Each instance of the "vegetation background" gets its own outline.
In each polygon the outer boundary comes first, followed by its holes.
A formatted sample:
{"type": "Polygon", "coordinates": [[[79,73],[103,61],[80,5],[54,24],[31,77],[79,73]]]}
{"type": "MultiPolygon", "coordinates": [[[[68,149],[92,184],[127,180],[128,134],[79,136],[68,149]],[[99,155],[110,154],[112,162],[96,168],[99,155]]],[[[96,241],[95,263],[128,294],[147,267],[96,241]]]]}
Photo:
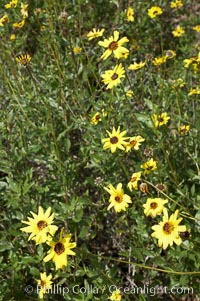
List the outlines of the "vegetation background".
{"type": "MultiPolygon", "coordinates": [[[[1,209],[0,233],[1,237],[0,252],[0,300],[38,300],[36,289],[37,280],[43,271],[53,274],[53,281],[57,286],[70,288],[67,294],[45,294],[44,300],[108,300],[111,294],[109,286],[134,288],[139,287],[168,287],[167,300],[200,300],[200,284],[199,273],[200,257],[199,248],[200,210],[199,206],[200,196],[199,143],[200,116],[198,87],[199,83],[199,63],[197,59],[200,46],[199,32],[192,29],[199,24],[199,4],[195,1],[183,1],[183,6],[176,9],[170,8],[170,1],[151,1],[81,0],[75,1],[49,0],[45,1],[33,0],[28,1],[28,15],[22,28],[13,28],[13,23],[22,20],[19,0],[16,8],[5,9],[6,0],[2,0],[0,6],[0,19],[7,13],[8,19],[0,28],[0,187],[1,209]],[[46,210],[50,206],[55,213],[57,226],[72,234],[73,241],[77,243],[76,256],[69,257],[69,264],[64,271],[54,271],[54,264],[42,262],[48,248],[42,245],[36,246],[20,229],[32,210],[37,213],[39,204],[46,210]],[[178,209],[189,234],[180,246],[175,245],[164,251],[157,244],[157,240],[151,237],[151,227],[160,221],[159,217],[155,219],[145,216],[143,205],[149,197],[161,197],[168,198],[168,208],[171,213],[178,209]],[[109,91],[101,81],[101,74],[115,65],[117,60],[111,57],[103,62],[100,58],[104,50],[97,42],[111,36],[114,30],[118,30],[121,37],[126,36],[129,40],[126,46],[130,50],[129,58],[120,60],[126,71],[126,76],[118,86],[109,91]],[[119,150],[114,153],[103,149],[102,139],[107,137],[107,130],[112,131],[113,126],[127,131],[128,136],[141,135],[145,140],[138,151],[124,152],[119,150]],[[121,182],[127,194],[131,196],[133,202],[125,212],[116,213],[113,209],[107,211],[109,196],[104,187],[111,183],[114,187],[121,182]],[[148,193],[140,190],[130,192],[127,186],[131,176],[151,156],[158,162],[158,169],[142,179],[148,186],[148,193]],[[153,126],[151,116],[166,111],[170,119],[167,124],[158,129],[153,126]],[[156,67],[151,61],[169,49],[176,52],[177,56],[156,67]],[[89,41],[86,34],[95,27],[106,29],[102,37],[89,41]],[[160,6],[164,13],[153,20],[148,15],[148,9],[153,6],[160,6]],[[16,62],[16,55],[29,54],[32,59],[26,67],[16,62]],[[134,71],[128,70],[128,65],[134,62],[146,61],[146,67],[134,71]],[[99,288],[98,292],[89,291],[75,295],[72,288],[76,285],[81,288],[99,288]],[[174,287],[192,287],[194,291],[173,293],[169,290],[174,287]],[[192,65],[185,69],[183,60],[196,57],[196,71],[192,65]],[[179,37],[173,37],[172,32],[177,25],[181,25],[185,32],[179,37]],[[127,20],[127,6],[133,7],[135,13],[133,23],[127,20]],[[188,135],[181,135],[177,129],[183,125],[190,125],[188,135]],[[98,112],[102,119],[96,124],[91,124],[91,119],[98,112]],[[156,190],[157,183],[164,185],[165,191],[156,190]],[[34,288],[33,292],[25,291],[28,284],[34,288]],[[129,98],[126,93],[130,89],[135,93],[129,98]],[[181,88],[178,79],[183,80],[184,84],[181,88]]],[[[122,300],[162,300],[167,295],[160,293],[154,296],[147,292],[127,294],[122,292],[122,300]]]]}

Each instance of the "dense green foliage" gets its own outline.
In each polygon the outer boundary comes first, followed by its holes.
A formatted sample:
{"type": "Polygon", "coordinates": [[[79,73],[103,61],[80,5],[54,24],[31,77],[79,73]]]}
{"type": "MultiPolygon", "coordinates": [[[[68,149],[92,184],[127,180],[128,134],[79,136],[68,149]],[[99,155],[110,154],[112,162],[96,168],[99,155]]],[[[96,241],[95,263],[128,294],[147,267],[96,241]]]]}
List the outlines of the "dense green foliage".
{"type": "Polygon", "coordinates": [[[5,9],[5,0],[0,5],[0,18],[7,14],[9,19],[0,28],[0,195],[1,200],[0,245],[0,300],[38,300],[37,283],[41,272],[51,273],[53,283],[60,291],[43,295],[45,300],[108,300],[114,288],[121,288],[122,300],[199,300],[200,230],[200,203],[199,132],[200,127],[199,86],[200,55],[199,32],[192,28],[198,24],[197,4],[193,1],[185,0],[182,7],[172,9],[169,1],[122,1],[110,0],[48,1],[28,0],[28,15],[22,28],[13,28],[13,23],[22,20],[20,6],[22,1],[18,1],[17,7],[5,9]],[[49,248],[46,244],[36,245],[33,240],[28,240],[29,234],[20,231],[31,211],[37,214],[39,205],[46,210],[49,206],[55,214],[54,224],[72,234],[72,242],[76,241],[75,256],[68,256],[68,267],[56,271],[51,261],[44,263],[43,259],[49,248]],[[144,205],[149,197],[168,199],[167,207],[170,216],[177,208],[187,230],[180,246],[174,244],[165,250],[158,246],[158,240],[152,237],[151,227],[162,220],[162,215],[152,218],[144,214],[144,205]],[[119,150],[113,153],[108,149],[103,149],[102,139],[108,137],[108,132],[120,126],[121,131],[126,130],[128,138],[139,135],[145,139],[138,150],[127,152],[119,150]],[[97,43],[113,35],[114,30],[118,30],[121,38],[126,36],[130,41],[124,46],[129,49],[129,56],[118,60],[112,55],[106,60],[100,59],[105,49],[97,43]],[[109,203],[109,194],[104,188],[111,184],[115,187],[122,182],[124,192],[133,199],[126,211],[115,212],[114,208],[107,210],[109,203]],[[125,67],[125,75],[120,84],[109,90],[102,82],[101,75],[120,62],[125,67]],[[157,161],[157,169],[148,174],[143,174],[137,190],[130,191],[127,186],[133,172],[142,171],[141,166],[152,157],[157,161]],[[170,118],[166,124],[156,128],[151,116],[165,112],[170,118]],[[164,55],[166,50],[172,50],[177,54],[160,65],[153,65],[153,59],[164,55]],[[89,41],[86,34],[94,28],[105,28],[103,36],[89,41]],[[164,12],[152,20],[148,14],[148,8],[159,5],[164,12]],[[16,55],[29,54],[32,60],[26,66],[16,62],[16,55]],[[128,22],[126,13],[128,6],[134,7],[134,22],[128,22]],[[137,70],[128,69],[129,64],[146,61],[145,66],[137,70]],[[184,29],[184,34],[175,38],[172,32],[178,24],[184,29]],[[96,124],[91,124],[91,119],[98,112],[102,119],[96,124]],[[189,133],[180,133],[178,127],[189,124],[189,133]],[[184,59],[196,58],[194,62],[185,68],[184,59]],[[149,185],[146,193],[142,190],[141,183],[149,185]],[[132,90],[135,94],[127,97],[127,90],[132,90]],[[15,40],[10,39],[10,34],[16,34],[15,40]],[[143,293],[135,287],[144,289],[143,293]],[[168,290],[167,296],[164,287],[168,290]]]}

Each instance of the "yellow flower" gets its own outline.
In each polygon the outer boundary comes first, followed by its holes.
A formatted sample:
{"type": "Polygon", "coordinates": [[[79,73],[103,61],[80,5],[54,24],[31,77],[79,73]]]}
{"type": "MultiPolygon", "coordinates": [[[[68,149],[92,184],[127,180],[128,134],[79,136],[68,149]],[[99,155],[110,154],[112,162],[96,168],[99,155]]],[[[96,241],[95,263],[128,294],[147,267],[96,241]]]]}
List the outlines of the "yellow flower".
{"type": "Polygon", "coordinates": [[[181,0],[174,0],[176,1],[172,1],[170,4],[170,7],[173,8],[178,8],[183,6],[183,4],[181,0]]]}
{"type": "Polygon", "coordinates": [[[157,162],[153,160],[155,159],[152,158],[151,159],[140,166],[143,170],[144,168],[144,174],[148,174],[157,169],[157,162]]]}
{"type": "Polygon", "coordinates": [[[47,261],[52,260],[55,264],[56,270],[61,269],[63,269],[66,265],[67,267],[67,255],[75,255],[75,252],[71,251],[71,249],[76,247],[76,243],[70,243],[71,235],[72,234],[68,234],[63,237],[62,236],[63,230],[61,230],[60,235],[59,241],[51,241],[48,243],[51,248],[49,249],[48,254],[43,260],[45,262],[49,262],[47,261]]]}
{"type": "Polygon", "coordinates": [[[184,66],[185,68],[189,68],[192,64],[193,68],[195,74],[197,73],[199,69],[200,57],[200,52],[199,52],[197,57],[192,57],[188,59],[184,59],[184,66]]]}
{"type": "Polygon", "coordinates": [[[43,273],[40,273],[40,278],[42,279],[38,280],[37,281],[38,285],[37,286],[37,291],[39,291],[39,298],[42,299],[43,299],[44,294],[49,292],[48,291],[50,288],[51,290],[52,284],[53,282],[51,281],[52,277],[51,273],[48,277],[46,274],[46,272],[43,273]]]}
{"type": "Polygon", "coordinates": [[[126,94],[127,97],[131,97],[135,94],[134,93],[131,89],[127,91],[126,94]]]}
{"type": "Polygon", "coordinates": [[[13,27],[16,28],[22,28],[25,24],[25,19],[24,19],[19,22],[13,24],[13,27]]]}
{"type": "Polygon", "coordinates": [[[105,30],[106,29],[103,29],[99,30],[101,29],[96,30],[96,28],[93,28],[87,35],[88,40],[91,40],[96,38],[102,36],[105,30]]]}
{"type": "Polygon", "coordinates": [[[2,27],[7,23],[9,19],[8,20],[8,15],[6,14],[0,18],[0,27],[2,27]]]}
{"type": "Polygon", "coordinates": [[[152,230],[154,230],[154,232],[150,235],[155,238],[158,239],[158,246],[163,248],[165,250],[168,246],[172,246],[174,242],[178,245],[180,245],[182,241],[182,240],[180,236],[180,232],[185,232],[187,227],[183,225],[179,225],[182,220],[182,218],[177,219],[178,214],[178,210],[174,211],[176,212],[169,217],[171,218],[168,217],[168,213],[166,208],[164,208],[163,211],[164,215],[163,217],[163,221],[161,222],[157,225],[152,226],[152,230]]]}
{"type": "Polygon", "coordinates": [[[109,39],[104,39],[104,41],[99,41],[98,44],[103,47],[108,49],[102,54],[101,59],[105,60],[106,59],[113,53],[115,58],[119,59],[121,53],[128,53],[129,51],[128,49],[122,46],[125,43],[129,41],[127,38],[128,37],[123,37],[123,38],[119,40],[119,32],[115,30],[113,36],[109,37],[109,39]]]}
{"type": "Polygon", "coordinates": [[[16,35],[15,34],[11,34],[10,36],[10,40],[13,41],[16,39],[16,35]]]}
{"type": "Polygon", "coordinates": [[[175,37],[179,37],[183,35],[185,31],[183,29],[179,24],[172,32],[173,36],[175,37]]]}
{"type": "Polygon", "coordinates": [[[161,8],[157,6],[154,6],[149,9],[148,10],[148,14],[150,18],[154,18],[157,17],[157,16],[162,14],[162,9],[161,8]]]}
{"type": "Polygon", "coordinates": [[[124,66],[123,68],[121,62],[118,66],[118,63],[114,68],[113,70],[109,70],[105,71],[105,73],[100,76],[103,78],[102,82],[103,82],[107,85],[106,89],[112,89],[112,88],[120,83],[121,83],[121,78],[126,76],[125,75],[125,73],[124,66]]]}
{"type": "Polygon", "coordinates": [[[6,4],[3,6],[7,9],[12,8],[16,8],[18,1],[19,0],[13,0],[11,1],[7,4],[6,4]]]}
{"type": "Polygon", "coordinates": [[[178,88],[176,87],[183,88],[186,84],[186,83],[182,78],[178,78],[178,79],[172,81],[173,84],[172,85],[173,88],[178,88]]]}
{"type": "Polygon", "coordinates": [[[153,65],[157,66],[161,66],[160,65],[165,63],[167,59],[167,56],[161,56],[163,57],[158,57],[154,58],[152,62],[153,64],[153,65]]]}
{"type": "Polygon", "coordinates": [[[179,127],[178,130],[179,134],[184,135],[188,134],[190,129],[190,125],[183,125],[179,127]]]}
{"type": "Polygon", "coordinates": [[[120,133],[120,127],[118,127],[117,131],[113,126],[112,133],[108,132],[110,131],[105,131],[108,133],[109,137],[110,138],[106,138],[102,139],[102,143],[104,143],[103,150],[110,148],[112,153],[114,153],[117,149],[118,148],[122,150],[125,150],[125,146],[127,142],[124,140],[130,139],[127,137],[123,137],[126,133],[126,131],[124,131],[120,133]]]}
{"type": "Polygon", "coordinates": [[[195,25],[197,26],[192,27],[192,29],[198,32],[200,32],[200,25],[195,25]]]}
{"type": "Polygon", "coordinates": [[[143,205],[144,209],[144,214],[147,216],[151,216],[153,218],[157,216],[155,215],[159,215],[163,212],[164,206],[168,201],[161,198],[148,198],[146,203],[143,205]]]}
{"type": "Polygon", "coordinates": [[[21,3],[21,11],[20,9],[21,15],[22,15],[24,19],[28,17],[28,4],[24,3],[21,3]]]}
{"type": "Polygon", "coordinates": [[[191,88],[188,94],[188,96],[194,95],[198,94],[196,95],[200,94],[200,90],[197,86],[196,88],[191,88]]]}
{"type": "Polygon", "coordinates": [[[132,39],[132,42],[131,46],[134,50],[138,51],[136,50],[140,49],[140,45],[139,45],[137,40],[136,39],[132,39]]]}
{"type": "Polygon", "coordinates": [[[138,190],[138,182],[140,181],[142,172],[135,172],[137,173],[133,173],[129,182],[128,181],[128,185],[127,185],[131,192],[132,190],[133,189],[138,190]]]}
{"type": "Polygon", "coordinates": [[[46,28],[45,24],[44,26],[43,24],[40,28],[41,31],[44,31],[46,28]]]}
{"type": "Polygon", "coordinates": [[[129,55],[129,52],[124,52],[126,53],[120,53],[119,58],[122,59],[120,58],[124,59],[127,59],[129,55]]]}
{"type": "Polygon", "coordinates": [[[137,70],[142,68],[146,65],[146,61],[142,62],[138,62],[140,63],[134,62],[134,63],[129,65],[128,69],[131,70],[137,70]]]}
{"type": "Polygon", "coordinates": [[[186,68],[189,68],[190,65],[196,62],[196,58],[195,57],[191,57],[193,58],[185,59],[183,60],[184,64],[185,69],[186,68]]]}
{"type": "Polygon", "coordinates": [[[159,127],[168,123],[169,118],[170,119],[169,115],[168,117],[166,112],[163,113],[159,115],[155,114],[153,114],[152,119],[152,120],[156,128],[160,128],[159,127]]]}
{"type": "Polygon", "coordinates": [[[30,213],[32,214],[33,218],[28,217],[28,221],[23,221],[21,222],[29,225],[19,230],[23,231],[27,233],[31,233],[28,239],[29,240],[33,240],[38,244],[44,243],[52,239],[52,237],[55,233],[57,231],[58,227],[52,224],[55,215],[53,212],[50,216],[51,211],[51,207],[48,208],[44,214],[44,212],[43,208],[39,205],[38,215],[37,215],[31,211],[30,213]]]}
{"type": "Polygon", "coordinates": [[[95,125],[99,123],[99,121],[103,120],[101,118],[101,117],[100,113],[96,113],[91,119],[90,123],[95,125]]]}
{"type": "Polygon", "coordinates": [[[129,22],[133,22],[134,20],[134,11],[132,7],[128,7],[127,12],[127,18],[129,22]]]}
{"type": "Polygon", "coordinates": [[[104,188],[110,195],[109,203],[110,201],[110,203],[107,209],[108,210],[114,207],[114,210],[117,212],[125,211],[128,206],[129,203],[132,203],[130,196],[129,196],[126,194],[124,194],[124,190],[122,189],[122,185],[120,182],[115,189],[111,184],[107,187],[104,187],[104,188]]]}
{"type": "Polygon", "coordinates": [[[114,291],[113,291],[110,297],[108,298],[112,301],[121,301],[121,297],[120,290],[118,289],[114,291]]]}
{"type": "Polygon", "coordinates": [[[29,54],[24,54],[16,56],[16,62],[20,64],[25,66],[25,65],[29,64],[32,58],[29,54]]]}
{"type": "Polygon", "coordinates": [[[125,146],[126,148],[126,152],[127,152],[133,149],[136,150],[138,150],[141,144],[141,142],[145,141],[145,139],[140,136],[133,136],[135,137],[130,137],[130,139],[125,146]]]}
{"type": "Polygon", "coordinates": [[[73,50],[74,53],[77,54],[82,52],[82,48],[80,47],[74,47],[73,50]]]}

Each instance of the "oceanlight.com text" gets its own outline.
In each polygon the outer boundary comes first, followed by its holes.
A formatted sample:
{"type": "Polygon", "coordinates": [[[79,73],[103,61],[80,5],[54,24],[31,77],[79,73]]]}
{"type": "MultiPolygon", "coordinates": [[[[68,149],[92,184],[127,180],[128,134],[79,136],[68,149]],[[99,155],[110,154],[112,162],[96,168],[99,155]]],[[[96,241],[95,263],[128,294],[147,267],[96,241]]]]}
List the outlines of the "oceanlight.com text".
{"type": "MultiPolygon", "coordinates": [[[[87,295],[91,294],[95,295],[99,294],[102,295],[107,295],[112,294],[113,291],[118,290],[120,291],[122,295],[132,294],[137,295],[148,295],[152,296],[166,294],[180,295],[184,294],[188,295],[194,293],[192,287],[183,287],[175,286],[169,289],[168,287],[164,286],[159,286],[153,287],[146,285],[142,287],[135,286],[131,288],[129,287],[123,287],[115,285],[108,286],[98,287],[91,285],[89,285],[85,287],[83,287],[79,285],[75,285],[72,287],[66,287],[59,285],[52,285],[51,289],[46,289],[46,294],[50,294],[54,295],[58,294],[63,295],[68,294],[83,295],[87,295]]],[[[35,287],[29,285],[25,287],[25,291],[27,294],[38,293],[39,293],[41,289],[41,288],[40,284],[35,287]]]]}

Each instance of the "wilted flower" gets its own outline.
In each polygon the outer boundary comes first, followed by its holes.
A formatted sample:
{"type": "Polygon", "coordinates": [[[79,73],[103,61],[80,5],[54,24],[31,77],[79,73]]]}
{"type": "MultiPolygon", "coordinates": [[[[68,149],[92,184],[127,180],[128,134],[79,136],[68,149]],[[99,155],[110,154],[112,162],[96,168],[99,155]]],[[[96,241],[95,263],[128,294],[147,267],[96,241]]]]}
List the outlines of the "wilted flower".
{"type": "Polygon", "coordinates": [[[148,184],[144,182],[142,182],[139,187],[141,192],[145,194],[149,193],[149,191],[148,184]]]}
{"type": "Polygon", "coordinates": [[[176,52],[172,50],[166,50],[165,53],[165,55],[167,58],[168,59],[174,58],[176,56],[176,52]]]}

